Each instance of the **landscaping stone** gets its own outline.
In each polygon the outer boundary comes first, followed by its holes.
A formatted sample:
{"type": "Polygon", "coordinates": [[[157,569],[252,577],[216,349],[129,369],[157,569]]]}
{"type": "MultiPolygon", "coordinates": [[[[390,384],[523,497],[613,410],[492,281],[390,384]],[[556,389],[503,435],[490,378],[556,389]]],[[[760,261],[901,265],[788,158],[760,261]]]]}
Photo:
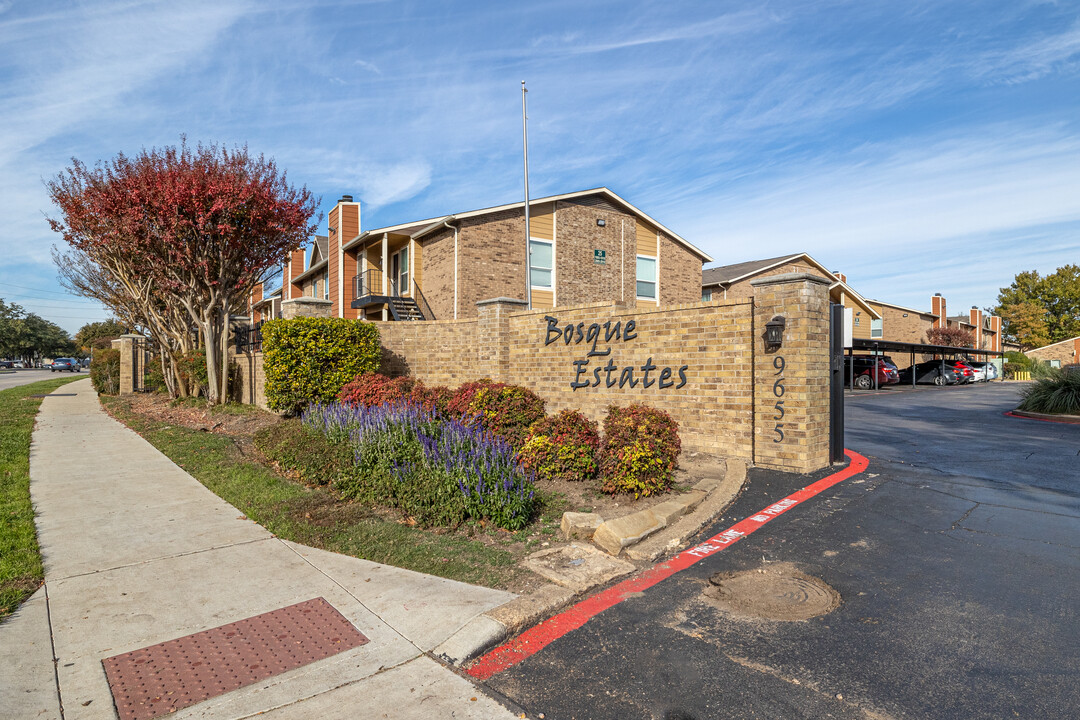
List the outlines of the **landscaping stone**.
{"type": "Polygon", "coordinates": [[[684,501],[680,498],[665,501],[649,509],[657,519],[666,527],[688,511],[688,508],[684,501]]]}
{"type": "Polygon", "coordinates": [[[499,622],[506,627],[511,634],[523,628],[532,625],[568,604],[575,596],[575,590],[553,584],[544,584],[539,588],[485,613],[486,616],[499,622]]]}
{"type": "Polygon", "coordinates": [[[561,531],[564,537],[569,540],[579,539],[589,541],[598,527],[603,523],[603,519],[598,513],[564,512],[561,524],[561,531]]]}
{"type": "Polygon", "coordinates": [[[617,556],[623,548],[638,542],[653,533],[665,527],[665,522],[659,518],[650,510],[643,510],[622,517],[607,521],[600,525],[593,536],[593,542],[613,556],[617,556]]]}
{"type": "Polygon", "coordinates": [[[575,591],[581,591],[631,572],[635,569],[632,564],[609,556],[594,547],[575,543],[567,546],[542,550],[527,557],[525,561],[526,567],[557,584],[575,591]]]}

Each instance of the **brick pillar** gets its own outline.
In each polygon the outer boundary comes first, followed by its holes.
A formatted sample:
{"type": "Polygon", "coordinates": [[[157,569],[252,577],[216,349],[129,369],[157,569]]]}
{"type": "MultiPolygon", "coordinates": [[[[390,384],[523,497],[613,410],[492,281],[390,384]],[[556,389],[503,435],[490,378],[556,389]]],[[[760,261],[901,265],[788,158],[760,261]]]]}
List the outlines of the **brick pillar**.
{"type": "Polygon", "coordinates": [[[792,273],[761,278],[750,282],[754,289],[753,354],[754,392],[754,461],[757,465],[795,472],[808,472],[827,466],[829,461],[829,280],[806,273],[792,273]],[[782,345],[778,348],[767,346],[765,341],[766,323],[780,317],[785,323],[782,345]]]}
{"type": "Polygon", "coordinates": [[[528,304],[521,300],[502,297],[477,302],[478,313],[477,334],[478,360],[477,375],[497,381],[509,382],[509,315],[528,309],[528,304]]]}
{"type": "Polygon", "coordinates": [[[136,378],[141,379],[144,369],[143,365],[142,336],[131,334],[125,334],[116,340],[112,341],[113,348],[120,350],[120,372],[118,394],[123,395],[134,394],[141,383],[136,384],[136,378]]]}

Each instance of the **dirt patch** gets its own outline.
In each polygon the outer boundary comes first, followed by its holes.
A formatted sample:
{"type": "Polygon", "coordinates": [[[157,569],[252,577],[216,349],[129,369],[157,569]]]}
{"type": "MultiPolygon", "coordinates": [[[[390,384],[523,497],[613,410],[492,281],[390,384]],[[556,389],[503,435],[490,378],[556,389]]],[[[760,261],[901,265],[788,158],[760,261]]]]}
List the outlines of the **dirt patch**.
{"type": "Polygon", "coordinates": [[[252,406],[217,408],[209,408],[202,404],[180,401],[173,401],[164,394],[136,394],[127,398],[132,412],[163,423],[224,435],[237,439],[249,439],[258,431],[282,421],[279,416],[252,406]]]}
{"type": "Polygon", "coordinates": [[[737,617],[778,621],[801,621],[826,614],[837,608],[841,601],[840,594],[821,580],[805,574],[789,563],[776,563],[767,567],[744,571],[719,573],[711,577],[704,594],[706,601],[726,613],[737,617]]]}

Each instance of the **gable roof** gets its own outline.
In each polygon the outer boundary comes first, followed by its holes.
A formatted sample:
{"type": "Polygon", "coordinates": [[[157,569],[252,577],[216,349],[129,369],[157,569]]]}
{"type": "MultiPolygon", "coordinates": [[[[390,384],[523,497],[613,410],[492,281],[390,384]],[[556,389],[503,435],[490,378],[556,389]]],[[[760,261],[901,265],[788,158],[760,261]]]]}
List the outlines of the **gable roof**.
{"type": "Polygon", "coordinates": [[[869,300],[869,302],[879,305],[905,311],[909,313],[913,313],[930,317],[937,318],[938,316],[931,312],[918,310],[912,308],[874,299],[869,300]]]}
{"type": "Polygon", "coordinates": [[[316,235],[312,244],[310,253],[308,259],[306,270],[311,268],[321,260],[326,260],[328,253],[328,236],[322,235],[316,235]]]}
{"type": "Polygon", "coordinates": [[[739,263],[702,270],[702,285],[705,286],[729,284],[781,265],[800,257],[810,257],[804,253],[739,263]]]}
{"type": "MultiPolygon", "coordinates": [[[[439,228],[445,223],[504,211],[524,208],[525,202],[513,203],[474,210],[368,230],[346,242],[343,247],[347,249],[374,235],[390,233],[409,235],[413,239],[418,239],[439,228]]],[[[600,187],[591,189],[533,199],[529,201],[529,207],[561,200],[573,200],[598,195],[623,207],[665,233],[706,262],[713,261],[710,256],[606,187],[600,187]]]]}

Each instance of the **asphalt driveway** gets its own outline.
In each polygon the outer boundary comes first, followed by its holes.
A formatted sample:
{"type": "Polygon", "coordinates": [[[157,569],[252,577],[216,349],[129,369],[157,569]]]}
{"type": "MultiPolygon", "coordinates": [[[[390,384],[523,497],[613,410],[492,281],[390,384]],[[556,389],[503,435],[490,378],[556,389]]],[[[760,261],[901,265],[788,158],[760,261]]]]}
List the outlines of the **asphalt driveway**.
{"type": "MultiPolygon", "coordinates": [[[[868,469],[777,517],[759,531],[608,610],[486,683],[535,717],[556,718],[1016,718],[1080,717],[1080,639],[1076,599],[1080,592],[1080,427],[1005,417],[1016,402],[1017,386],[993,384],[925,392],[867,396],[847,401],[847,446],[870,458],[868,469]],[[731,613],[710,600],[710,577],[742,571],[767,573],[786,564],[838,591],[839,606],[818,617],[794,623],[731,613]]],[[[700,536],[706,539],[816,479],[754,470],[748,488],[728,514],[700,536]]]]}

